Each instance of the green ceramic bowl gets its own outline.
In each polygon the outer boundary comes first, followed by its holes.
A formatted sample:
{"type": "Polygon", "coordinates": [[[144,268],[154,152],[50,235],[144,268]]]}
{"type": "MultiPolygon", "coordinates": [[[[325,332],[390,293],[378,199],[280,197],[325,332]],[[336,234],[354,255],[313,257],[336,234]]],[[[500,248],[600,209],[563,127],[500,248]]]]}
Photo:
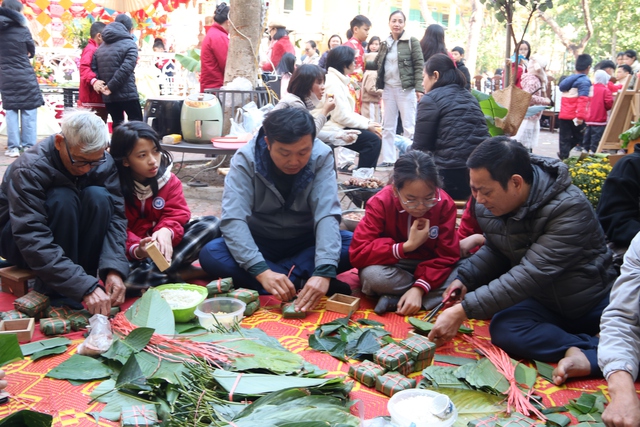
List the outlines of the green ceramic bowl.
{"type": "Polygon", "coordinates": [[[158,291],[169,290],[193,290],[198,292],[200,296],[196,303],[189,307],[172,310],[174,315],[175,322],[182,323],[188,322],[195,317],[195,310],[199,304],[200,304],[208,297],[208,292],[206,287],[197,285],[183,283],[181,284],[167,284],[153,288],[158,291]]]}

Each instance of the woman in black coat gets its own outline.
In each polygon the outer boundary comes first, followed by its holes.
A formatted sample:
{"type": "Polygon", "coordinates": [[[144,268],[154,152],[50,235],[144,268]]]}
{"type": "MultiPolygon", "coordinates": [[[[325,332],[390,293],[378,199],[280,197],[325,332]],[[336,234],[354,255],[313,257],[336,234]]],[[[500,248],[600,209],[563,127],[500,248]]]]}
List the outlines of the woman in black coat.
{"type": "Polygon", "coordinates": [[[432,153],[444,182],[444,189],[455,200],[467,200],[470,194],[469,177],[466,160],[477,145],[490,136],[484,116],[476,99],[465,87],[465,76],[456,68],[452,59],[446,54],[435,54],[425,64],[423,82],[425,93],[418,105],[413,143],[412,148],[432,153]]]}
{"type": "Polygon", "coordinates": [[[37,140],[37,108],[44,104],[44,100],[38,84],[34,70],[29,59],[35,55],[35,45],[27,25],[27,20],[21,13],[23,6],[19,0],[4,0],[0,9],[0,93],[2,100],[2,106],[6,112],[8,148],[4,156],[19,157],[21,148],[25,150],[34,145],[37,140]]]}

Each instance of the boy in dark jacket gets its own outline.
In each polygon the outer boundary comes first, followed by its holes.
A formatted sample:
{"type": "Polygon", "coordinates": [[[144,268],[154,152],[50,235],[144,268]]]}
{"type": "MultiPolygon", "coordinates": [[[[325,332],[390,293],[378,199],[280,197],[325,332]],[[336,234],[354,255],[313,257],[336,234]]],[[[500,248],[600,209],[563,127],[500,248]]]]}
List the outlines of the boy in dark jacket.
{"type": "Polygon", "coordinates": [[[471,84],[470,80],[471,78],[470,73],[468,69],[464,63],[464,48],[457,46],[451,50],[451,55],[457,67],[464,75],[467,81],[465,87],[467,90],[471,90],[471,84]]]}
{"type": "Polygon", "coordinates": [[[576,146],[582,143],[585,126],[584,122],[587,118],[589,98],[591,83],[587,75],[592,64],[592,59],[590,55],[586,54],[581,54],[576,60],[574,74],[566,78],[559,84],[559,88],[562,93],[561,107],[559,115],[559,148],[558,157],[565,160],[569,155],[571,149],[576,146]]]}
{"type": "Polygon", "coordinates": [[[613,97],[607,85],[610,78],[609,74],[603,70],[598,70],[595,74],[595,83],[593,86],[593,95],[590,99],[589,105],[588,116],[586,122],[586,128],[583,143],[584,149],[589,150],[590,155],[596,152],[606,126],[608,119],[607,111],[611,110],[613,103],[613,97]]]}
{"type": "Polygon", "coordinates": [[[94,83],[94,89],[102,93],[108,113],[112,116],[114,129],[124,121],[125,111],[129,120],[142,121],[143,117],[137,88],[135,81],[135,69],[138,57],[138,49],[131,33],[133,26],[131,18],[123,14],[119,14],[113,23],[107,25],[102,34],[103,42],[96,51],[92,64],[92,69],[96,74],[98,79],[94,83]]]}

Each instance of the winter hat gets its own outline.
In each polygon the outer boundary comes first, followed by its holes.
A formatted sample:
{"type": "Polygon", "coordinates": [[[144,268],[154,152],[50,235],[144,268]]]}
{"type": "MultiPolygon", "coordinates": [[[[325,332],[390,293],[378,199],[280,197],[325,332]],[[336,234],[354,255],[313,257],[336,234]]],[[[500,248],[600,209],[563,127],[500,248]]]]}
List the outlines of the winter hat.
{"type": "Polygon", "coordinates": [[[130,17],[124,14],[120,14],[116,16],[115,21],[120,23],[124,25],[126,29],[130,32],[131,31],[133,27],[133,23],[130,17]]]}
{"type": "Polygon", "coordinates": [[[600,84],[607,85],[610,79],[610,78],[609,74],[605,71],[603,70],[599,70],[595,72],[595,83],[600,84]]]}

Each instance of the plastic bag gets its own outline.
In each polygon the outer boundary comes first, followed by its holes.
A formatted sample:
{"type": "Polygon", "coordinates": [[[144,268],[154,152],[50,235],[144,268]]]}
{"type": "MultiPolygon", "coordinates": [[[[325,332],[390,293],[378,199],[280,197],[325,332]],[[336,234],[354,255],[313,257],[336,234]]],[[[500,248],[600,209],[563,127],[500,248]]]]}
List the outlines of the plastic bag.
{"type": "Polygon", "coordinates": [[[89,319],[90,329],[90,333],[83,343],[78,346],[77,351],[78,354],[90,356],[96,356],[104,353],[111,347],[113,340],[113,336],[110,323],[106,316],[99,314],[95,314],[89,319]]]}
{"type": "Polygon", "coordinates": [[[358,178],[365,179],[373,177],[374,172],[374,168],[360,168],[356,169],[351,173],[354,178],[358,178]]]}
{"type": "Polygon", "coordinates": [[[235,119],[230,119],[231,127],[229,135],[234,136],[241,136],[247,134],[253,134],[259,130],[266,114],[271,111],[274,107],[272,104],[268,104],[258,109],[256,102],[252,101],[236,111],[235,119]]]}

